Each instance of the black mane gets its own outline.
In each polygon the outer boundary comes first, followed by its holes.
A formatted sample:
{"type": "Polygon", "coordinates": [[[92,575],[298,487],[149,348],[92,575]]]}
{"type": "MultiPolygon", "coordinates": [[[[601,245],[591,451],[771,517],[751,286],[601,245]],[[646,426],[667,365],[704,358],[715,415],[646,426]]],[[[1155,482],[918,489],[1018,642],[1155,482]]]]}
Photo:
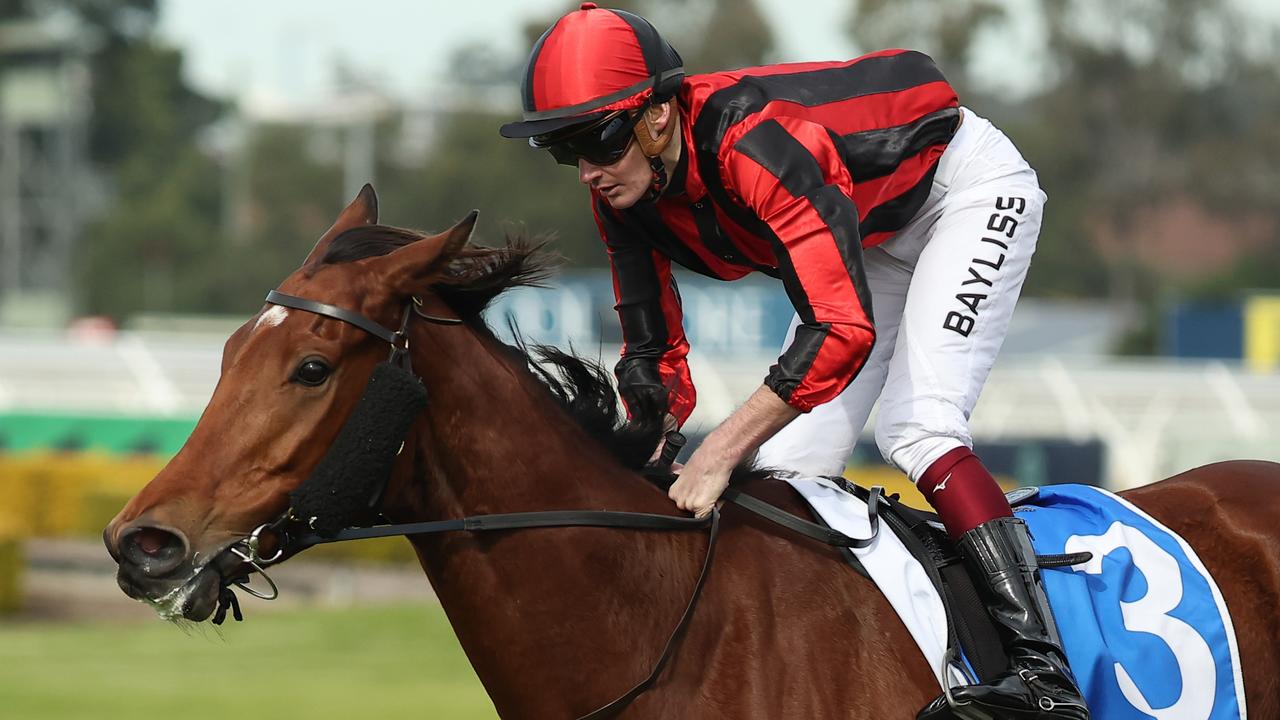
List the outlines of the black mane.
{"type": "MultiPolygon", "coordinates": [[[[501,247],[464,246],[442,269],[442,277],[430,289],[467,321],[476,321],[491,301],[506,290],[520,286],[540,286],[553,273],[560,257],[547,249],[548,241],[544,238],[527,239],[517,235],[501,247]]],[[[335,238],[311,271],[327,265],[344,264],[371,257],[383,256],[430,235],[419,231],[383,225],[363,225],[344,231],[335,238]]]]}
{"type": "MultiPolygon", "coordinates": [[[[630,420],[624,416],[608,371],[600,364],[548,345],[527,345],[518,338],[516,344],[505,346],[532,371],[573,420],[592,438],[602,444],[627,468],[641,469],[661,438],[665,404],[657,398],[632,399],[630,420]]],[[[542,286],[558,263],[559,257],[547,249],[547,240],[513,237],[502,247],[465,246],[443,269],[443,277],[430,288],[470,325],[486,328],[481,314],[491,301],[506,290],[520,286],[542,286]]],[[[337,236],[315,266],[336,265],[387,254],[429,236],[423,232],[382,225],[367,225],[350,229],[337,236]]]]}

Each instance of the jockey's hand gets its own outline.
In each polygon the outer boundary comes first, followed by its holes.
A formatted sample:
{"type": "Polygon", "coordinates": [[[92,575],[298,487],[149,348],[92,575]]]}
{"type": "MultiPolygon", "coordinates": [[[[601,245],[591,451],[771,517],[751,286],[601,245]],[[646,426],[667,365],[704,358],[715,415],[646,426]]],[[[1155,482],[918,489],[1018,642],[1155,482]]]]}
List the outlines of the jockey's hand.
{"type": "Polygon", "coordinates": [[[700,517],[709,514],[728,485],[732,471],[765,441],[797,416],[798,412],[787,405],[769,388],[762,386],[736,411],[718,427],[709,434],[680,471],[676,481],[669,490],[669,496],[679,507],[700,517]]]}
{"type": "Polygon", "coordinates": [[[710,435],[705,443],[699,446],[685,465],[678,469],[673,464],[673,470],[679,474],[669,490],[669,496],[679,508],[700,517],[707,516],[729,484],[730,476],[738,461],[717,448],[710,435]]]}

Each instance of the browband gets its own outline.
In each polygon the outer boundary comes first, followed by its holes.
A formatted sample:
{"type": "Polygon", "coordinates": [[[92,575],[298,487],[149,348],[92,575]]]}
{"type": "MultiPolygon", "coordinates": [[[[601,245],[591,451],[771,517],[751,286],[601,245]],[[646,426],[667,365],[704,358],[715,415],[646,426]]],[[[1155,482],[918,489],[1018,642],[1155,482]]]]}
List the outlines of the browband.
{"type": "Polygon", "coordinates": [[[286,294],[273,290],[266,295],[265,302],[330,317],[356,326],[392,345],[397,345],[399,341],[399,333],[386,328],[361,315],[337,306],[286,294]]]}

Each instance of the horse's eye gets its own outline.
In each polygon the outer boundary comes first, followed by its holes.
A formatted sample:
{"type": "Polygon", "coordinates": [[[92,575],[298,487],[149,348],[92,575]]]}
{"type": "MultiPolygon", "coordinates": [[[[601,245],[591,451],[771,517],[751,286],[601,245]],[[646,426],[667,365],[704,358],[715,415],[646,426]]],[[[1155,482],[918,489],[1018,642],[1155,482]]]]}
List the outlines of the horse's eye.
{"type": "Polygon", "coordinates": [[[308,358],[301,363],[295,371],[292,380],[301,384],[309,386],[318,386],[324,383],[332,370],[324,361],[314,358],[308,358]]]}

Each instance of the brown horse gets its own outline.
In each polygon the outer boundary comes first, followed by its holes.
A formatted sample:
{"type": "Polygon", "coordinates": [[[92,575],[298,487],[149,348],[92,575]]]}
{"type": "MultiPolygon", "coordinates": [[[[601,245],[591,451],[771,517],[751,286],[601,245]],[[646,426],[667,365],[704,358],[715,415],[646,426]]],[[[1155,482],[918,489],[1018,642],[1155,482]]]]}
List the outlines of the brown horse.
{"type": "MultiPolygon", "coordinates": [[[[453,325],[415,320],[408,325],[413,367],[430,394],[391,473],[380,509],[395,522],[538,510],[605,509],[677,515],[667,496],[637,473],[658,435],[624,463],[605,446],[621,442],[605,426],[617,421],[616,398],[599,374],[578,372],[576,415],[594,414],[594,423],[578,422],[529,365],[528,355],[495,339],[478,317],[483,304],[507,286],[528,282],[540,273],[539,255],[523,244],[491,250],[465,246],[475,216],[441,235],[429,236],[376,224],[376,199],[366,187],[279,290],[342,307],[394,328],[413,296],[425,312],[464,321],[453,325]]],[[[466,653],[502,717],[573,719],[618,697],[649,672],[690,596],[709,542],[706,532],[661,533],[599,528],[560,528],[477,534],[461,532],[410,538],[466,653]]],[[[205,569],[254,528],[279,516],[336,436],[387,346],[362,330],[329,317],[269,305],[226,342],[219,385],[190,439],[168,466],[121,511],[104,533],[126,594],[162,604],[177,592],[185,601],[170,611],[200,622],[211,615],[219,589],[205,569]]],[[[934,676],[882,594],[826,547],[727,505],[714,565],[695,613],[656,685],[623,712],[635,718],[910,718],[939,691],[934,676]]],[[[1280,466],[1259,461],[1209,465],[1125,495],[1186,538],[1218,580],[1236,626],[1250,716],[1280,719],[1280,502],[1280,466]]],[[[806,512],[787,484],[765,479],[745,489],[797,514],[806,512]]]]}

